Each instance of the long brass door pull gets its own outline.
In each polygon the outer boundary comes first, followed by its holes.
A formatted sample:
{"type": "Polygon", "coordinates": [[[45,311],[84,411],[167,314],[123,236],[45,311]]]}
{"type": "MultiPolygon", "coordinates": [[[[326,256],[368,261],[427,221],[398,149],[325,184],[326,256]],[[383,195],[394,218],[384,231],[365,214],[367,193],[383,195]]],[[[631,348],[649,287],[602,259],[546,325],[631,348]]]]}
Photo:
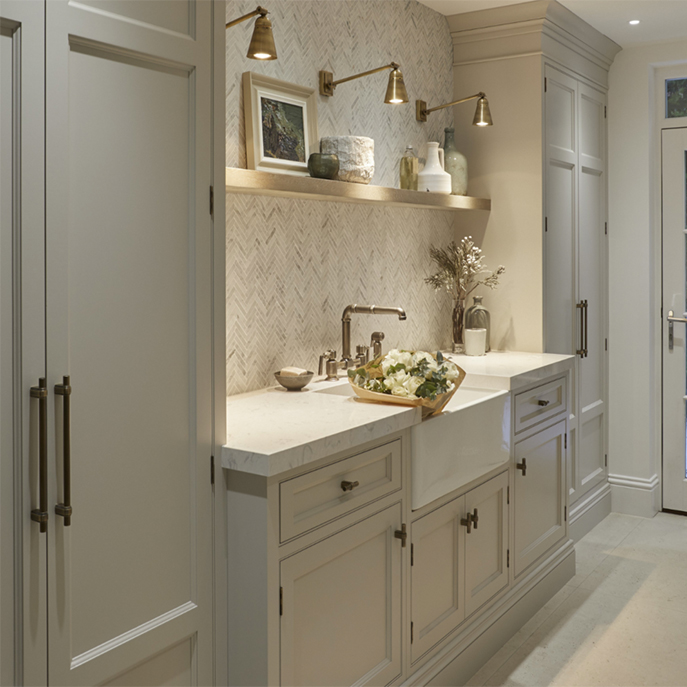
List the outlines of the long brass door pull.
{"type": "Polygon", "coordinates": [[[39,403],[39,508],[31,510],[31,519],[39,524],[41,533],[47,532],[48,515],[47,472],[47,395],[48,397],[46,378],[40,378],[38,387],[31,387],[30,393],[31,397],[38,399],[39,403]]]}
{"type": "Polygon", "coordinates": [[[55,394],[63,396],[63,503],[60,503],[55,506],[55,513],[63,517],[65,526],[70,526],[72,513],[71,498],[71,437],[70,406],[70,398],[72,390],[69,376],[63,376],[63,383],[54,385],[55,394]]]}

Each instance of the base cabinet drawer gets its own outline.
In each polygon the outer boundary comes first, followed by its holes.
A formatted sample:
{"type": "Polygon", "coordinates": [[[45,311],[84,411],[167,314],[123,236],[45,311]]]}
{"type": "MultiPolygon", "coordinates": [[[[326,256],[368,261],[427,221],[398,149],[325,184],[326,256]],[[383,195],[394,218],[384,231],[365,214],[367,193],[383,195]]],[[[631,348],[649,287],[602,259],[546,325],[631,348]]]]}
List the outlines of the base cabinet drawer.
{"type": "Polygon", "coordinates": [[[280,538],[283,542],[339,517],[401,489],[402,485],[401,457],[402,451],[400,439],[284,481],[280,485],[280,538]]]}
{"type": "Polygon", "coordinates": [[[416,661],[455,629],[470,615],[507,587],[509,582],[508,559],[508,542],[509,524],[507,500],[508,472],[504,472],[478,487],[415,521],[411,531],[411,618],[412,626],[411,663],[416,661]]]}
{"type": "Polygon", "coordinates": [[[567,410],[567,391],[566,378],[564,377],[515,395],[514,410],[515,414],[514,425],[514,433],[517,434],[536,425],[544,422],[567,410]]]}
{"type": "Polygon", "coordinates": [[[397,504],[282,561],[280,567],[283,606],[280,621],[281,665],[281,686],[299,686],[385,685],[400,676],[402,668],[401,653],[401,577],[402,543],[393,533],[401,528],[401,506],[397,504]]]}
{"type": "Polygon", "coordinates": [[[514,485],[514,569],[516,577],[549,549],[566,536],[565,508],[566,424],[564,420],[515,445],[516,467],[514,485]]]}

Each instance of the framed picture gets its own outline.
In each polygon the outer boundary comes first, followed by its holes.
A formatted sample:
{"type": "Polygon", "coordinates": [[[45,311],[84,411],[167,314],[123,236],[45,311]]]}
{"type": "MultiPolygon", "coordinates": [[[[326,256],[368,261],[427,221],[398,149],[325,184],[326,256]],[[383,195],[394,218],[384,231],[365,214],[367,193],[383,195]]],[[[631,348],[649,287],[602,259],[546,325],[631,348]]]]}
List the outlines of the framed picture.
{"type": "Polygon", "coordinates": [[[301,86],[247,71],[243,76],[244,111],[247,161],[248,169],[299,175],[308,175],[307,163],[310,153],[319,151],[316,93],[315,89],[301,86]]]}

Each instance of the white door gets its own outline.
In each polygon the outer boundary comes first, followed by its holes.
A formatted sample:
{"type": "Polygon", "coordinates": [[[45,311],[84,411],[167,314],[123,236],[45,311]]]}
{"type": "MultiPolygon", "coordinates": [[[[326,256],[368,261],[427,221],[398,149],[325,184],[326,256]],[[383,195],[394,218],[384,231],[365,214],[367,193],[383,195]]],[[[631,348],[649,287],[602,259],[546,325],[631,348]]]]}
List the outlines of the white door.
{"type": "Polygon", "coordinates": [[[212,6],[210,0],[158,0],[154,3],[119,0],[51,0],[46,3],[47,384],[49,393],[49,481],[48,565],[49,683],[53,685],[204,685],[212,682],[212,503],[210,460],[212,451],[211,342],[212,230],[209,201],[212,168],[211,123],[212,6]],[[71,476],[71,494],[66,494],[67,466],[71,476]],[[70,425],[63,419],[69,404],[70,425]]]}
{"type": "Polygon", "coordinates": [[[686,373],[687,335],[685,322],[687,307],[686,293],[687,227],[686,209],[687,205],[687,128],[662,130],[662,204],[663,226],[663,475],[663,508],[687,513],[686,444],[686,430],[687,378],[686,373]]]}
{"type": "Polygon", "coordinates": [[[44,5],[39,2],[4,0],[0,3],[0,552],[0,685],[45,685],[47,681],[47,632],[46,537],[31,519],[31,511],[40,508],[38,489],[39,401],[31,398],[30,391],[45,375],[44,184],[44,5]],[[22,655],[32,658],[22,662],[22,655]]]}

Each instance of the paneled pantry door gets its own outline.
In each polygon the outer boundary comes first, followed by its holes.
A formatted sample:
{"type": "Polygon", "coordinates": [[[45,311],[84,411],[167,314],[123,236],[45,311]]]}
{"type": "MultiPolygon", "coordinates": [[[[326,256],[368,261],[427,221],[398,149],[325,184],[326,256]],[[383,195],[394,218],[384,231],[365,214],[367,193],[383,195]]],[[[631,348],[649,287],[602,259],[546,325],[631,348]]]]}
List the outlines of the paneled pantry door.
{"type": "Polygon", "coordinates": [[[0,404],[0,498],[3,557],[0,569],[0,653],[3,684],[96,685],[209,685],[213,682],[212,433],[212,222],[209,200],[213,174],[212,127],[213,4],[210,0],[62,0],[1,2],[2,137],[0,267],[0,404]],[[16,564],[5,564],[13,547],[16,564]],[[13,605],[7,590],[20,600],[13,605]]]}
{"type": "Polygon", "coordinates": [[[687,370],[686,366],[687,344],[687,301],[686,294],[687,270],[687,128],[663,129],[662,136],[663,289],[663,508],[687,513],[687,475],[686,444],[687,370]]]}

